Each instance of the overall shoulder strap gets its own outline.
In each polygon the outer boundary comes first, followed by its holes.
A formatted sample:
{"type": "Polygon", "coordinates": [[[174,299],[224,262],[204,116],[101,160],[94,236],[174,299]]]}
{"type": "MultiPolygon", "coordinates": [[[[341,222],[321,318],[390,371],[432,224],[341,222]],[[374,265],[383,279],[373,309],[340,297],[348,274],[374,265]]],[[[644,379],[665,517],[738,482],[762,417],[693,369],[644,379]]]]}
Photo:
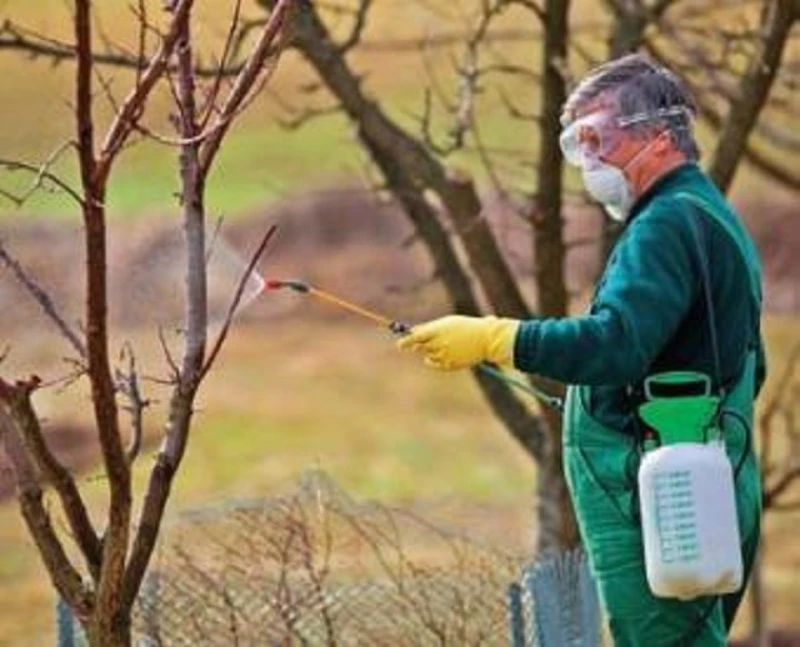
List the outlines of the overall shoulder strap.
{"type": "MultiPolygon", "coordinates": [[[[756,308],[760,309],[762,298],[760,275],[760,263],[753,243],[742,229],[720,215],[712,204],[703,198],[694,194],[682,192],[675,195],[690,203],[720,226],[734,244],[746,269],[750,285],[750,292],[756,308]]],[[[722,387],[721,366],[719,347],[711,287],[710,274],[707,251],[707,247],[702,244],[701,237],[705,243],[706,236],[702,235],[697,224],[701,217],[695,209],[689,221],[699,259],[704,295],[709,315],[710,336],[717,383],[722,387]]],[[[754,336],[757,343],[758,335],[755,331],[754,336]]],[[[707,230],[703,229],[703,235],[707,230]]]]}
{"type": "Polygon", "coordinates": [[[720,356],[715,313],[707,251],[707,245],[703,245],[706,240],[698,225],[698,214],[692,210],[692,215],[689,219],[699,263],[704,297],[708,314],[709,329],[713,358],[716,383],[719,390],[724,395],[720,356]]]}
{"type": "Polygon", "coordinates": [[[752,295],[760,306],[762,299],[762,292],[760,275],[761,269],[756,249],[752,241],[741,228],[727,218],[722,217],[715,206],[705,198],[693,193],[681,192],[675,194],[675,197],[685,200],[698,208],[711,218],[724,230],[734,244],[746,267],[752,295]]]}

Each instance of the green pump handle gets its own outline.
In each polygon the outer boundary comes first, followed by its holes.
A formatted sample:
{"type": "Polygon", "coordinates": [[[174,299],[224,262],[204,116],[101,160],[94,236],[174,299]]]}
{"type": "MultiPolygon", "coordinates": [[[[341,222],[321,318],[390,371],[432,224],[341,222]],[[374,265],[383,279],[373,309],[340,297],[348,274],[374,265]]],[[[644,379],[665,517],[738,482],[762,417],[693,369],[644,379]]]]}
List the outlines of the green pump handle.
{"type": "Polygon", "coordinates": [[[708,432],[713,426],[721,399],[718,395],[712,395],[711,377],[702,373],[690,371],[673,371],[651,375],[644,382],[644,390],[646,401],[638,409],[639,416],[652,429],[657,433],[661,446],[683,442],[704,443],[708,441],[708,432]]]}

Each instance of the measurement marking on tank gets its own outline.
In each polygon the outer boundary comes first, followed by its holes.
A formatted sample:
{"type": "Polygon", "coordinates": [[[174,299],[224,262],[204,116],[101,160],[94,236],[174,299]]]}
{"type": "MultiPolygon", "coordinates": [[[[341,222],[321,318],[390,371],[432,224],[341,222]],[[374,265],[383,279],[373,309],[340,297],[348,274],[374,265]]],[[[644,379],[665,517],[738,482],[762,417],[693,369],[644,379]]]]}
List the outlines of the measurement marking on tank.
{"type": "Polygon", "coordinates": [[[676,470],[671,472],[665,472],[655,475],[653,482],[655,505],[657,538],[663,563],[687,562],[696,561],[700,556],[697,521],[691,484],[691,474],[686,470],[676,470]]]}

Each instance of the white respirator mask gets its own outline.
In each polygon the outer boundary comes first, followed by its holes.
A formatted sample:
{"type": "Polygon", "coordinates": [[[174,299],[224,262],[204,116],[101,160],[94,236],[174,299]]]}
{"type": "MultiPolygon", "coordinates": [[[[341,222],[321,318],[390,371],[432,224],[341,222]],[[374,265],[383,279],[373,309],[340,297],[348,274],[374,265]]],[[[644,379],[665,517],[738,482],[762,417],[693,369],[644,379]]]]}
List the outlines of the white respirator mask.
{"type": "Polygon", "coordinates": [[[653,142],[646,143],[624,166],[620,168],[599,160],[581,165],[582,178],[585,188],[592,197],[603,205],[610,218],[618,222],[625,222],[635,198],[625,172],[649,147],[653,142]]]}

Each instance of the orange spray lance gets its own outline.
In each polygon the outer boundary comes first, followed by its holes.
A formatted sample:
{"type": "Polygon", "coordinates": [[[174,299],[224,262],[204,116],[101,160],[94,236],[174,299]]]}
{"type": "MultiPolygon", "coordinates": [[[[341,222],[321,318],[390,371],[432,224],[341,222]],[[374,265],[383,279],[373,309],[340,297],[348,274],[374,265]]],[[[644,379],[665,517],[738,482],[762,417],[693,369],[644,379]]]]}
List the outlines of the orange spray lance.
{"type": "MultiPolygon", "coordinates": [[[[412,330],[410,325],[387,317],[312,286],[304,281],[294,279],[290,280],[283,280],[265,279],[263,287],[267,290],[273,290],[288,289],[300,294],[304,294],[345,310],[369,320],[381,327],[387,329],[393,334],[399,336],[407,334],[412,330]]],[[[563,402],[561,398],[549,394],[527,383],[508,375],[491,363],[483,362],[476,366],[482,372],[498,379],[515,388],[523,391],[533,396],[544,404],[557,409],[563,409],[563,402]]]]}

